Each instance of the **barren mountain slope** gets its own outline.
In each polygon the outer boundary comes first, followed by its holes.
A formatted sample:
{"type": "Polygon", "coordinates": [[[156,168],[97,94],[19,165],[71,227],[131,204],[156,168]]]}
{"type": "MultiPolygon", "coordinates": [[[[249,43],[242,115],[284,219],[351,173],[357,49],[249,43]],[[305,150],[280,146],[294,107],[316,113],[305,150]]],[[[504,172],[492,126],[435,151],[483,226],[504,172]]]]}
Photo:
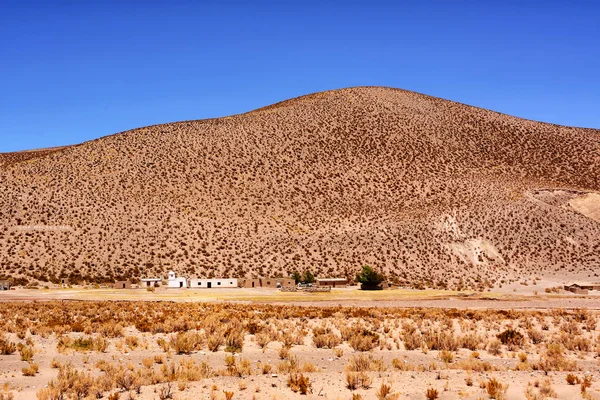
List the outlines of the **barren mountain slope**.
{"type": "Polygon", "coordinates": [[[481,287],[487,280],[509,279],[526,275],[593,276],[600,265],[600,223],[572,207],[572,200],[600,190],[600,131],[558,126],[525,120],[403,90],[373,87],[330,91],[297,98],[244,114],[225,118],[175,123],[136,129],[0,167],[0,264],[7,275],[21,274],[51,279],[61,275],[87,276],[94,280],[161,274],[170,269],[196,276],[223,275],[230,276],[277,275],[310,268],[319,275],[352,274],[364,263],[373,264],[408,284],[481,287]]]}

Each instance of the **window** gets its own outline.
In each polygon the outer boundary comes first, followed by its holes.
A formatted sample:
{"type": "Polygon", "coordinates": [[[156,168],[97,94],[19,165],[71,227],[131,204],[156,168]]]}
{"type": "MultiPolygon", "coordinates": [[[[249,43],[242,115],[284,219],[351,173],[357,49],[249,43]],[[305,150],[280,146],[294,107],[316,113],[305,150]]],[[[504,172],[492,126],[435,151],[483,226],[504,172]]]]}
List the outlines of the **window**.
{"type": "Polygon", "coordinates": [[[221,284],[220,280],[217,284],[217,285],[221,285],[221,284]]]}

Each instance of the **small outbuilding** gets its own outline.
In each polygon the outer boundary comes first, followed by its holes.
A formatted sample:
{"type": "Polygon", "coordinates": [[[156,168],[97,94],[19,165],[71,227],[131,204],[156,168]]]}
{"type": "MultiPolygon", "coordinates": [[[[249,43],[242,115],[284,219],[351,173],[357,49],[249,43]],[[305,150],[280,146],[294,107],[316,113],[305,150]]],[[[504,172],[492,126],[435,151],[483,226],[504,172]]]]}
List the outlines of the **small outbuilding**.
{"type": "Polygon", "coordinates": [[[149,287],[155,288],[159,287],[161,285],[162,279],[160,278],[142,278],[140,282],[140,287],[143,288],[151,288],[149,287]]]}
{"type": "Polygon", "coordinates": [[[576,294],[588,294],[588,291],[596,291],[600,290],[600,284],[596,283],[574,283],[570,285],[565,285],[564,288],[565,291],[569,291],[576,294]]]}
{"type": "Polygon", "coordinates": [[[317,278],[316,283],[317,281],[317,286],[322,287],[343,288],[347,286],[348,282],[346,278],[317,278]]]}
{"type": "Polygon", "coordinates": [[[128,280],[124,281],[116,281],[114,285],[114,288],[117,289],[127,289],[131,288],[131,282],[128,280]]]}
{"type": "Polygon", "coordinates": [[[0,281],[0,291],[10,290],[11,285],[9,281],[7,280],[2,280],[4,281],[0,281]]]}

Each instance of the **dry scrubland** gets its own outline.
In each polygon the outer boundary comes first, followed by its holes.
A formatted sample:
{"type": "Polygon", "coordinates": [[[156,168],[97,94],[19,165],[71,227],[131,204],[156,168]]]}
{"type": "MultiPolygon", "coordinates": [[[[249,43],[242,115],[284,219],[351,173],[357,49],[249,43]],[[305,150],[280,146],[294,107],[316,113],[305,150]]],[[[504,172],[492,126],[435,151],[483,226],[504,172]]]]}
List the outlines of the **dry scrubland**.
{"type": "Polygon", "coordinates": [[[523,277],[596,278],[600,260],[600,228],[596,192],[600,191],[600,131],[534,122],[407,91],[386,88],[370,87],[338,90],[301,97],[241,115],[216,119],[173,123],[132,130],[76,146],[0,156],[0,275],[56,281],[60,275],[96,281],[163,274],[170,269],[193,276],[275,276],[309,268],[318,276],[352,275],[360,265],[371,264],[406,286],[450,289],[497,287],[523,277]],[[25,225],[70,226],[71,230],[41,232],[16,228],[25,225]]]}
{"type": "Polygon", "coordinates": [[[333,399],[525,399],[587,399],[600,398],[600,386],[597,381],[600,344],[596,313],[582,310],[537,312],[531,311],[481,311],[425,309],[265,306],[131,302],[42,302],[42,303],[0,303],[0,398],[77,399],[89,398],[124,399],[244,399],[321,397],[333,399]]]}

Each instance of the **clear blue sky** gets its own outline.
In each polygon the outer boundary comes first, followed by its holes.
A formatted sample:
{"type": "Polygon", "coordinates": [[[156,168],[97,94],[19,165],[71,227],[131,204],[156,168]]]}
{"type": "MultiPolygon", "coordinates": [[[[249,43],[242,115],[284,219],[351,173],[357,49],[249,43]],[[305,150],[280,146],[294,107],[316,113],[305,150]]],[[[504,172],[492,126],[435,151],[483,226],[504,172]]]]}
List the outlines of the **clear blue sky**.
{"type": "Polygon", "coordinates": [[[535,120],[571,125],[600,128],[600,5],[598,1],[513,1],[376,1],[162,1],[0,1],[0,152],[77,143],[133,128],[158,123],[223,116],[243,112],[295,96],[328,89],[365,85],[382,85],[408,89],[535,120]]]}

